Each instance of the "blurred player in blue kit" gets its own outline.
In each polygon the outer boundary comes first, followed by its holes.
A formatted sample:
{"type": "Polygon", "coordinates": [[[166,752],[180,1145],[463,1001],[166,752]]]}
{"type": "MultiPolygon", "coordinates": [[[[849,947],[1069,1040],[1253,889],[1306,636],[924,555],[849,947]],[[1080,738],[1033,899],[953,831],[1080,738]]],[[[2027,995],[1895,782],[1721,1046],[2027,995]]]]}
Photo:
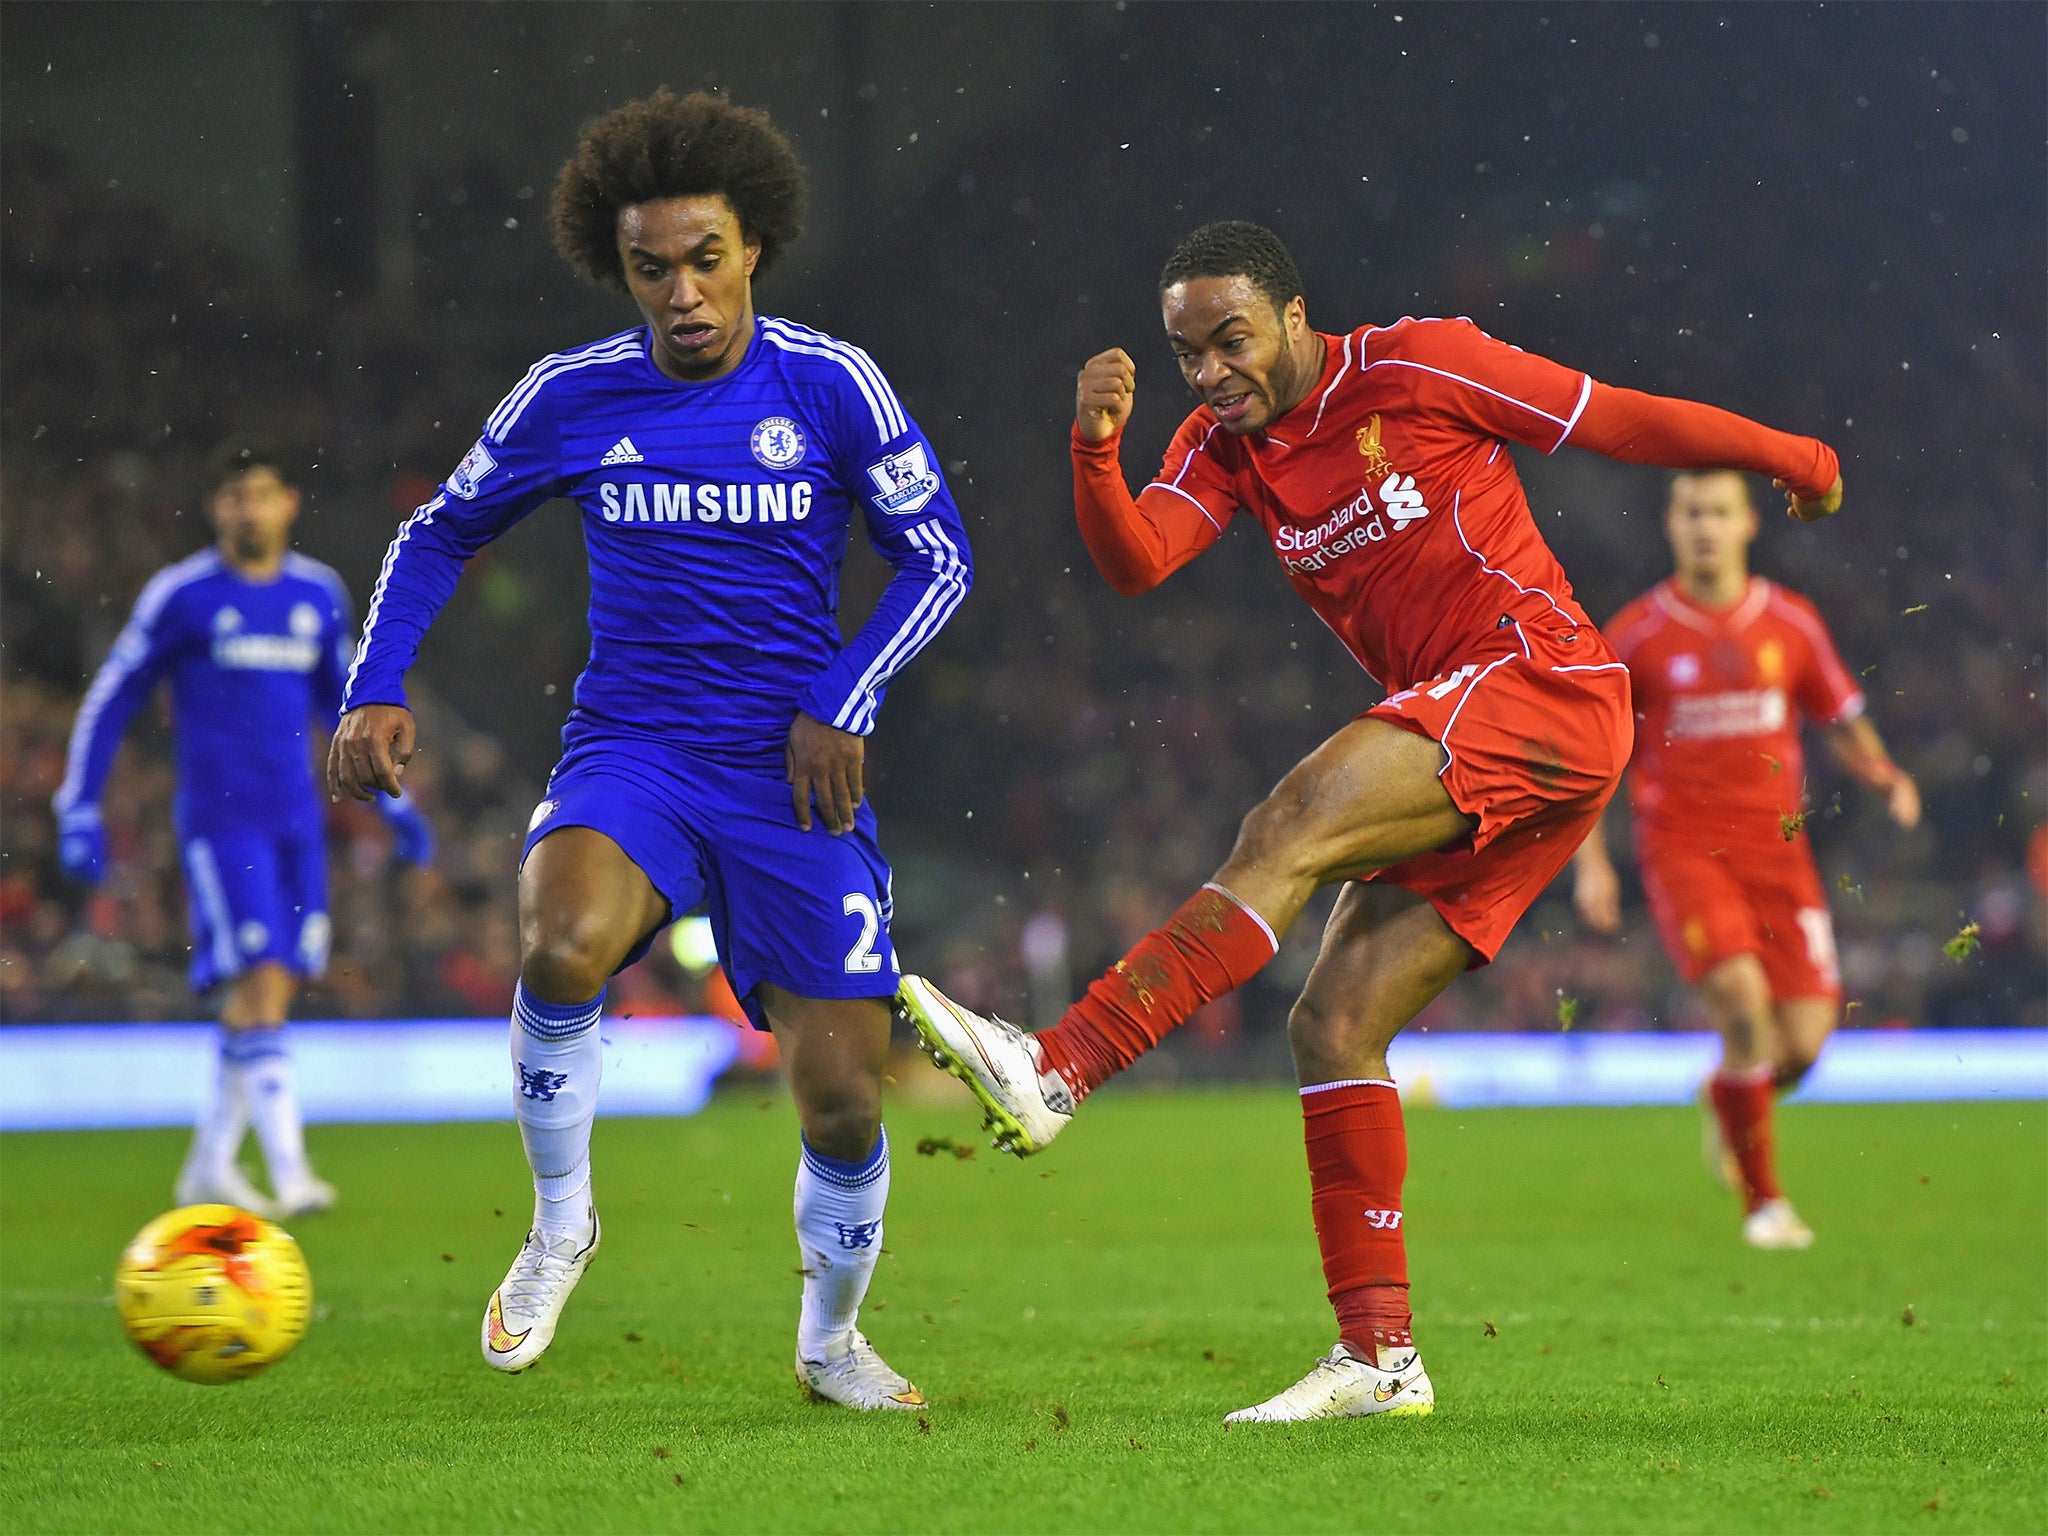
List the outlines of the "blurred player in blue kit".
{"type": "Polygon", "coordinates": [[[393,539],[371,602],[328,769],[334,793],[397,795],[415,741],[402,678],[468,558],[545,501],[564,496],[578,504],[589,558],[591,651],[564,734],[564,753],[531,820],[519,880],[521,971],[510,1029],[517,1115],[536,1190],[534,1226],[483,1315],[481,1351],[494,1369],[521,1371],[541,1355],[600,1240],[589,1153],[603,1057],[598,1026],[607,981],[673,919],[707,906],[719,956],[750,1019],[777,1036],[803,1126],[794,1211],[804,1273],[795,1370],[812,1396],[861,1409],[916,1409],[924,1397],[881,1359],[854,1324],[880,1249],[890,1165],[880,1097],[898,967],[890,938],[890,874],[863,791],[864,747],[889,683],[955,612],[972,580],[967,537],[933,452],[870,357],[848,343],[755,311],[751,283],[784,253],[800,229],[804,174],[789,144],[764,115],[700,93],[679,99],[664,91],[590,123],[554,189],[557,249],[583,278],[630,295],[644,322],[613,337],[541,359],[489,417],[479,442],[393,539]],[[855,511],[895,574],[865,626],[843,645],[837,621],[839,575],[855,511]]]}
{"type": "MultiPolygon", "coordinates": [[[[267,1214],[298,1216],[328,1209],[336,1192],[310,1168],[283,1030],[299,978],[323,974],[329,948],[323,808],[314,781],[308,723],[334,728],[354,639],[348,592],[335,570],[288,547],[302,500],[286,458],[265,444],[230,441],[210,461],[208,508],[218,538],[213,546],[163,569],[148,583],[82,703],[70,742],[66,776],[55,798],[62,867],[74,879],[97,885],[105,874],[108,853],[100,803],[125,727],[166,676],[172,689],[177,775],[173,814],[182,853],[192,936],[191,985],[201,995],[218,989],[221,1027],[214,1085],[175,1188],[181,1205],[218,1200],[267,1214]],[[275,1197],[259,1193],[238,1167],[237,1153],[253,1120],[275,1197]]],[[[431,831],[409,799],[384,805],[399,859],[417,863],[431,856],[431,831]]]]}

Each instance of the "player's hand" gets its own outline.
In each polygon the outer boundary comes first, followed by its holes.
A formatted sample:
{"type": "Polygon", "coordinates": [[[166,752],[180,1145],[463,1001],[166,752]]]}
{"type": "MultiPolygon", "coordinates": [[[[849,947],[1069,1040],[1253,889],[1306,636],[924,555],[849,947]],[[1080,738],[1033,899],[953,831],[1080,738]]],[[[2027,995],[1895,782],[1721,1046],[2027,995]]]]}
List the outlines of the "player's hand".
{"type": "Polygon", "coordinates": [[[97,809],[75,808],[59,818],[59,863],[64,874],[71,879],[89,885],[98,885],[104,877],[106,857],[106,842],[104,828],[97,809]]]}
{"type": "Polygon", "coordinates": [[[1621,927],[1619,878],[1611,863],[1580,863],[1575,866],[1574,904],[1582,921],[1594,931],[1611,935],[1621,927]]]}
{"type": "Polygon", "coordinates": [[[344,793],[359,801],[369,801],[378,791],[397,799],[403,792],[402,775],[415,750],[415,723],[408,708],[385,704],[368,704],[348,712],[341,719],[330,743],[327,773],[330,800],[338,800],[344,793]]]}
{"type": "Polygon", "coordinates": [[[1922,799],[1916,783],[1904,770],[1895,770],[1893,778],[1887,789],[1887,808],[1891,817],[1900,828],[1909,830],[1917,826],[1922,814],[1922,799]]]}
{"type": "Polygon", "coordinates": [[[1121,432],[1129,418],[1134,400],[1135,364],[1121,348],[1113,348],[1090,359],[1079,373],[1076,396],[1076,423],[1082,437],[1093,442],[1101,442],[1121,432]]]}
{"type": "Polygon", "coordinates": [[[799,710],[793,722],[786,747],[786,775],[790,784],[797,822],[803,831],[812,830],[812,798],[827,831],[837,836],[854,829],[856,812],[864,797],[864,739],[858,735],[836,729],[799,710]]]}
{"type": "Polygon", "coordinates": [[[1788,515],[1803,522],[1814,522],[1838,512],[1843,500],[1843,481],[1839,473],[1831,488],[1819,498],[1802,498],[1782,480],[1774,480],[1773,485],[1784,491],[1788,502],[1788,515]]]}

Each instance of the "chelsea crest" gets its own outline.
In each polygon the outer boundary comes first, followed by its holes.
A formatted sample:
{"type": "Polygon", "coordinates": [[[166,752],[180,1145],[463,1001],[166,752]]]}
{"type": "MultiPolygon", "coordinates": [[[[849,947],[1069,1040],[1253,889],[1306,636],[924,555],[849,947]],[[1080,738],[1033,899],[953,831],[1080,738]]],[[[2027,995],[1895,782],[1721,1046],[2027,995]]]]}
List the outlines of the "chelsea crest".
{"type": "Polygon", "coordinates": [[[783,470],[793,468],[803,461],[806,451],[806,440],[796,423],[787,417],[775,416],[761,420],[753,430],[750,442],[752,453],[759,463],[768,469],[783,470]]]}

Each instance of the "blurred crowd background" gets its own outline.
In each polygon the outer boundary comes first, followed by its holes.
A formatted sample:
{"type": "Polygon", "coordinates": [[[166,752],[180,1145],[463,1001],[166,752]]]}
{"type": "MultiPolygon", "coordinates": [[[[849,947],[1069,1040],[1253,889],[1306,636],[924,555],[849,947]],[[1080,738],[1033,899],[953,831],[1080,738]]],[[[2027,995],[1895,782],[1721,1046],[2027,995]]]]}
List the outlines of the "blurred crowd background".
{"type": "MultiPolygon", "coordinates": [[[[198,466],[220,435],[258,428],[303,446],[311,464],[299,541],[366,597],[385,546],[533,357],[630,324],[625,302],[578,287],[547,246],[546,192],[580,120],[658,85],[718,88],[774,112],[813,167],[812,229],[756,300],[868,347],[939,448],[974,533],[980,584],[959,617],[893,691],[870,749],[871,787],[897,873],[899,953],[965,1001],[1040,1023],[1221,862],[1242,812],[1294,761],[1377,693],[1287,587],[1249,520],[1162,590],[1126,601],[1100,583],[1072,525],[1066,440],[1074,368],[1109,344],[1138,358],[1141,390],[1125,470],[1143,479],[1187,403],[1159,334],[1153,279],[1175,237],[1209,217],[1259,218],[1291,241],[1320,328],[1450,313],[1614,383],[1709,400],[1837,445],[1850,494],[1840,517],[1810,529],[1767,516],[1754,564],[1817,601],[1929,814],[1905,835],[1812,744],[1809,827],[1833,901],[1855,1026],[2048,1024],[2048,713],[2044,713],[2044,13],[2037,7],[1071,6],[601,6],[441,7],[10,5],[0,96],[0,522],[0,1016],[9,1021],[193,1017],[163,708],[138,720],[107,800],[114,873],[97,893],[62,881],[49,811],[76,702],[148,575],[206,542],[198,466]],[[1974,922],[1982,948],[1957,961],[1942,946],[1974,922]],[[116,11],[132,46],[104,49],[116,11]]],[[[410,778],[441,842],[431,869],[396,868],[381,821],[354,804],[332,810],[334,964],[303,1016],[499,1014],[515,975],[514,863],[584,651],[580,534],[570,505],[552,504],[476,560],[413,675],[423,749],[410,778]]],[[[1625,935],[1594,938],[1570,914],[1568,877],[1532,912],[1498,962],[1453,988],[1421,1021],[1432,1030],[1675,1029],[1698,1024],[1631,891],[1625,935]]],[[[1570,453],[1518,457],[1539,520],[1597,619],[1667,573],[1660,475],[1570,453]]],[[[1278,1071],[1286,1008],[1315,951],[1313,913],[1264,976],[1200,1017],[1158,1071],[1278,1071]]],[[[618,995],[656,1009],[683,996],[660,947],[618,995]]],[[[857,626],[887,572],[857,548],[843,618],[857,626]]]]}

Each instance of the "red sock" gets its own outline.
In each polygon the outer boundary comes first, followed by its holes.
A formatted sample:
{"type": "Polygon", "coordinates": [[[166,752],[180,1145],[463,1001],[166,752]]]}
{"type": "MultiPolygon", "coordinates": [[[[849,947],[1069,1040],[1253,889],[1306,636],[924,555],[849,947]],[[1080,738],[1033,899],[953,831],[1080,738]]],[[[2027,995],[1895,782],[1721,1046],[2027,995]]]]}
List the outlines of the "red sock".
{"type": "Polygon", "coordinates": [[[1243,984],[1271,959],[1278,946],[1268,925],[1222,888],[1210,883],[1197,892],[1161,927],[1150,933],[1075,1003],[1056,1026],[1036,1035],[1044,1066],[1058,1072],[1077,1100],[1143,1055],[1199,1008],[1243,984]]]}
{"type": "Polygon", "coordinates": [[[1389,1082],[1345,1082],[1302,1090],[1305,1137],[1312,1189],[1312,1208],[1329,1294],[1338,1319],[1341,1340],[1355,1355],[1378,1364],[1385,1350],[1412,1348],[1412,1326],[1401,1200],[1408,1159],[1401,1106],[1396,1088],[1389,1082]]]}
{"type": "Polygon", "coordinates": [[[1752,1212],[1766,1201],[1782,1197],[1775,1175],[1772,1115],[1775,1092],[1771,1067],[1765,1065],[1748,1072],[1717,1071],[1709,1080],[1709,1093],[1725,1142],[1735,1157],[1742,1173],[1746,1208],[1752,1212]]]}

